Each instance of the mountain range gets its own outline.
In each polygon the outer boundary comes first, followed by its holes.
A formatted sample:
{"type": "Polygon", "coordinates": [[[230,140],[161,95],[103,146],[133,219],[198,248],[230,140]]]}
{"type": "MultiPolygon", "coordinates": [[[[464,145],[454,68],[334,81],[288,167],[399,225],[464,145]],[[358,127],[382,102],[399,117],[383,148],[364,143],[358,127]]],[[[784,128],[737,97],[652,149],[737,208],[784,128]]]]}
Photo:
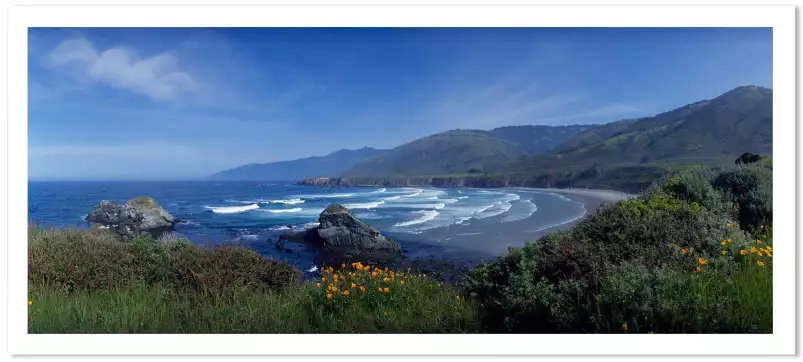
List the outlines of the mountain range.
{"type": "Polygon", "coordinates": [[[388,150],[365,148],[358,150],[341,150],[325,156],[271,163],[246,165],[212,175],[214,179],[237,180],[281,180],[335,176],[358,178],[410,178],[499,176],[504,175],[506,185],[514,178],[519,183],[554,186],[550,180],[565,180],[568,186],[592,174],[597,181],[611,177],[603,172],[618,169],[620,179],[625,168],[635,176],[649,179],[668,166],[692,164],[716,164],[732,161],[743,152],[772,154],[772,89],[755,86],[741,86],[712,99],[699,101],[650,117],[622,120],[600,125],[538,126],[529,125],[504,127],[488,130],[453,130],[424,137],[388,150]]]}

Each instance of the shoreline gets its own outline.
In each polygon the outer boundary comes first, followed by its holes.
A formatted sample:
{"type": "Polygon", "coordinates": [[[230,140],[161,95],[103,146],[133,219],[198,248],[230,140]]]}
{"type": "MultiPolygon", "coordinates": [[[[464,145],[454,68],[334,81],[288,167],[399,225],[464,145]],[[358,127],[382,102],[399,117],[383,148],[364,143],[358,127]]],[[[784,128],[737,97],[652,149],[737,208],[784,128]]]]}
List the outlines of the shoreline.
{"type": "Polygon", "coordinates": [[[609,205],[636,196],[612,190],[594,189],[567,189],[521,188],[504,188],[521,195],[523,201],[535,194],[554,194],[582,206],[582,214],[562,220],[553,225],[543,225],[540,217],[544,214],[536,215],[537,211],[526,218],[511,222],[501,222],[497,216],[487,219],[472,220],[468,225],[455,225],[428,230],[418,234],[393,233],[385,232],[392,238],[398,240],[404,249],[415,249],[414,253],[405,252],[405,257],[412,259],[434,259],[466,265],[476,264],[483,260],[488,260],[505,254],[510,247],[517,248],[522,247],[527,243],[534,242],[547,234],[567,230],[589,215],[596,213],[599,207],[609,205]],[[537,224],[535,218],[539,218],[537,224]]]}

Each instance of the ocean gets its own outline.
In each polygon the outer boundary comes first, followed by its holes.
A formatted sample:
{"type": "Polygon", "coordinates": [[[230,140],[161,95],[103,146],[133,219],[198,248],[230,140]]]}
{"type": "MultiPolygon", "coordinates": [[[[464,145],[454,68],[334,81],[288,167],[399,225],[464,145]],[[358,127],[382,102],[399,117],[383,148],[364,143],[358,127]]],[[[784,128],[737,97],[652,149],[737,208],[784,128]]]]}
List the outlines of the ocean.
{"type": "Polygon", "coordinates": [[[167,212],[184,221],[176,226],[176,233],[202,245],[230,243],[251,248],[263,255],[276,257],[304,269],[319,262],[316,252],[287,243],[291,250],[278,250],[273,241],[283,232],[303,230],[317,225],[317,217],[329,203],[339,203],[350,209],[354,215],[399,242],[407,253],[413,255],[424,249],[434,252],[427,240],[434,245],[465,237],[467,241],[462,244],[453,242],[462,249],[490,250],[484,243],[494,243],[495,230],[517,230],[534,232],[573,221],[586,214],[583,204],[553,193],[487,189],[384,188],[356,187],[334,189],[295,185],[291,182],[276,182],[261,184],[250,182],[177,181],[171,182],[33,182],[29,183],[29,220],[42,226],[88,228],[83,219],[91,209],[103,199],[122,203],[137,196],[152,196],[167,212]]]}

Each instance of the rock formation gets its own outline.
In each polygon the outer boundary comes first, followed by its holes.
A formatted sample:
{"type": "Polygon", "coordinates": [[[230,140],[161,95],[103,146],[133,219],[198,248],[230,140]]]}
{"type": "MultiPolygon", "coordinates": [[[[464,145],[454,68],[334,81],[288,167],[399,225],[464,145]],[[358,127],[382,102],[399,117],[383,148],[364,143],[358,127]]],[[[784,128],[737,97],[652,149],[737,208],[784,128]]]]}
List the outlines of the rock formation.
{"type": "Polygon", "coordinates": [[[122,207],[112,201],[105,200],[101,202],[86,216],[85,221],[92,223],[94,227],[104,227],[117,233],[128,239],[138,235],[149,235],[157,238],[164,233],[173,229],[178,220],[161,208],[152,197],[140,197],[127,201],[122,207]]]}

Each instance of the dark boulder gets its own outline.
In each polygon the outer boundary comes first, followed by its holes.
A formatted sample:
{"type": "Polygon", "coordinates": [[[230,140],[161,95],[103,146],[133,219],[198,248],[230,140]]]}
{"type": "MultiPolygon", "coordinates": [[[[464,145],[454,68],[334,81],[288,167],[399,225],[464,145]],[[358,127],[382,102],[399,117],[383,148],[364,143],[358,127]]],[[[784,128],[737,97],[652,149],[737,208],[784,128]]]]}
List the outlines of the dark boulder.
{"type": "Polygon", "coordinates": [[[149,235],[157,238],[164,233],[173,229],[178,220],[161,208],[152,197],[140,197],[128,201],[121,206],[112,201],[104,200],[99,204],[86,216],[85,220],[97,228],[106,228],[119,234],[127,239],[140,235],[149,235]]]}
{"type": "Polygon", "coordinates": [[[757,154],[754,154],[746,152],[741,155],[735,160],[735,164],[746,164],[758,162],[760,159],[761,161],[761,156],[757,154]]]}

